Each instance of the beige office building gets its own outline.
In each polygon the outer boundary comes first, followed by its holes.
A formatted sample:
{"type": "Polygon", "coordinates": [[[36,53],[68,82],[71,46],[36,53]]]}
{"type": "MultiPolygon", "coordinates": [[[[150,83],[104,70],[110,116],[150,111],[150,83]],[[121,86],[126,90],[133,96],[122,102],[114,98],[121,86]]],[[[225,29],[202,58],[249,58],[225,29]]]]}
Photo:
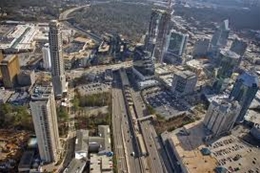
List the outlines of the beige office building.
{"type": "Polygon", "coordinates": [[[9,55],[3,59],[0,64],[0,65],[2,76],[4,87],[9,88],[13,88],[17,83],[17,76],[20,72],[20,67],[19,60],[17,55],[9,55]]]}
{"type": "Polygon", "coordinates": [[[40,156],[42,161],[45,163],[57,162],[60,149],[59,137],[57,119],[56,109],[54,95],[52,86],[36,86],[33,88],[33,92],[31,98],[30,106],[33,119],[34,126],[37,139],[40,156]]]}

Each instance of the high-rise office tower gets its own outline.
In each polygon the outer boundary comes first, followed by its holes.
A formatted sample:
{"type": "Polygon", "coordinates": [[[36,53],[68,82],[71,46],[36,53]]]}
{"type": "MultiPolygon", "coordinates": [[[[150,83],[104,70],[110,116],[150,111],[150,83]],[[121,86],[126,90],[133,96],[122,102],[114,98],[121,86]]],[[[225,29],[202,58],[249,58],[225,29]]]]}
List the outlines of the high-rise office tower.
{"type": "MultiPolygon", "coordinates": [[[[154,48],[155,49],[150,52],[153,54],[151,55],[156,57],[157,61],[161,61],[162,60],[163,52],[163,47],[165,43],[166,36],[168,35],[169,29],[169,24],[171,17],[171,16],[168,11],[164,10],[157,9],[153,9],[152,11],[150,20],[148,33],[149,41],[148,43],[151,45],[155,45],[154,48]]],[[[151,46],[146,46],[149,47],[153,47],[151,46]]]]}
{"type": "Polygon", "coordinates": [[[0,64],[0,65],[2,76],[4,87],[9,88],[13,88],[17,83],[17,76],[20,72],[20,67],[19,60],[17,55],[9,55],[3,59],[0,64]]]}
{"type": "Polygon", "coordinates": [[[46,70],[50,70],[51,68],[51,61],[50,50],[49,45],[47,42],[42,48],[43,62],[43,68],[46,70]]]}
{"type": "Polygon", "coordinates": [[[233,42],[231,46],[230,50],[238,54],[238,55],[243,56],[246,51],[247,47],[247,43],[240,39],[236,38],[233,42]]]}
{"type": "Polygon", "coordinates": [[[259,88],[259,81],[257,76],[252,72],[245,72],[239,76],[236,81],[230,94],[229,98],[233,99],[238,101],[241,106],[241,110],[239,115],[237,119],[238,122],[243,121],[245,115],[253,99],[254,99],[257,92],[259,88]]]}
{"type": "Polygon", "coordinates": [[[197,57],[201,57],[206,55],[209,49],[210,41],[209,39],[198,39],[200,40],[196,41],[195,46],[194,44],[193,56],[197,57]]]}
{"type": "Polygon", "coordinates": [[[241,109],[241,107],[237,101],[232,101],[227,98],[216,98],[218,99],[212,101],[208,109],[203,122],[206,127],[213,132],[213,136],[218,136],[225,133],[230,131],[233,127],[234,123],[235,123],[241,109]]]}
{"type": "Polygon", "coordinates": [[[65,73],[63,56],[62,47],[62,35],[59,22],[54,20],[55,21],[51,21],[49,25],[50,29],[49,30],[49,42],[50,50],[51,62],[52,82],[54,89],[54,93],[56,97],[61,97],[63,93],[66,89],[65,87],[66,83],[65,73]]]}
{"type": "Polygon", "coordinates": [[[240,39],[236,38],[233,42],[231,46],[230,50],[238,54],[239,56],[240,54],[239,64],[240,64],[243,58],[246,51],[248,45],[247,44],[247,43],[240,39]]]}
{"type": "Polygon", "coordinates": [[[234,52],[230,51],[231,50],[222,49],[220,52],[219,57],[219,61],[220,61],[219,65],[219,69],[217,75],[218,78],[230,78],[235,69],[238,67],[240,56],[234,52]]]}
{"type": "Polygon", "coordinates": [[[186,34],[181,33],[174,30],[171,30],[169,35],[168,35],[166,43],[164,48],[165,56],[165,61],[172,63],[178,61],[182,62],[182,57],[185,50],[188,39],[188,35],[186,34]]]}
{"type": "Polygon", "coordinates": [[[218,67],[217,73],[216,80],[213,87],[216,93],[218,93],[224,90],[228,85],[229,80],[233,73],[236,68],[238,67],[239,63],[240,56],[233,52],[229,50],[225,49],[221,49],[218,59],[219,62],[218,67]]]}
{"type": "Polygon", "coordinates": [[[211,41],[210,50],[213,51],[217,51],[219,47],[220,48],[224,48],[226,46],[230,31],[229,24],[229,20],[224,20],[217,29],[214,34],[211,41]]]}
{"type": "Polygon", "coordinates": [[[142,46],[137,46],[135,49],[134,53],[133,62],[133,68],[132,68],[134,73],[138,76],[140,80],[144,80],[153,78],[154,76],[155,69],[153,61],[151,55],[151,53],[147,51],[144,51],[144,47],[142,46]]]}
{"type": "Polygon", "coordinates": [[[37,139],[40,156],[42,161],[46,163],[55,162],[58,160],[58,155],[60,147],[59,138],[57,119],[56,109],[54,96],[53,91],[53,89],[51,85],[47,85],[49,86],[36,86],[33,88],[33,92],[31,98],[30,107],[33,120],[34,127],[37,139]]]}

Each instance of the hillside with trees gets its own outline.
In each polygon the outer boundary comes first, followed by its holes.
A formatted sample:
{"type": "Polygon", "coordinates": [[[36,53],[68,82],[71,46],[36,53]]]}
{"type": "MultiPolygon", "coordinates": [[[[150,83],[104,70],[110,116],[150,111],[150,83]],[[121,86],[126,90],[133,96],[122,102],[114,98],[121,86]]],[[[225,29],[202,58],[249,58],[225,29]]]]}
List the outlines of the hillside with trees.
{"type": "Polygon", "coordinates": [[[72,19],[70,21],[72,24],[77,25],[84,29],[89,30],[94,33],[101,35],[105,33],[109,33],[111,34],[116,33],[121,34],[128,39],[135,41],[138,41],[140,38],[147,30],[152,6],[146,5],[118,2],[113,2],[109,3],[101,4],[94,5],[87,9],[83,9],[75,12],[71,14],[72,19]]]}

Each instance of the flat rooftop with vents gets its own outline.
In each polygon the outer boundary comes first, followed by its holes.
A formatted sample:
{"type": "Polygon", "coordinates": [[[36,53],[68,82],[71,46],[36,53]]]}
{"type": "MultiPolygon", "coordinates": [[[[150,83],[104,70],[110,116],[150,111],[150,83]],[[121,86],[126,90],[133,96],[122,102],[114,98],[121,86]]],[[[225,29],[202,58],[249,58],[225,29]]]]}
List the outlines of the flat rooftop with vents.
{"type": "Polygon", "coordinates": [[[218,139],[211,140],[207,140],[207,138],[210,134],[208,130],[207,131],[201,121],[196,122],[192,123],[185,126],[172,132],[165,132],[162,134],[162,138],[167,151],[167,154],[170,159],[173,166],[180,171],[188,173],[218,173],[227,171],[234,172],[243,173],[260,172],[260,160],[259,156],[260,154],[260,150],[242,141],[236,137],[231,135],[222,137],[218,139]],[[176,161],[179,161],[177,166],[176,161]],[[203,142],[207,141],[207,143],[203,142]]]}

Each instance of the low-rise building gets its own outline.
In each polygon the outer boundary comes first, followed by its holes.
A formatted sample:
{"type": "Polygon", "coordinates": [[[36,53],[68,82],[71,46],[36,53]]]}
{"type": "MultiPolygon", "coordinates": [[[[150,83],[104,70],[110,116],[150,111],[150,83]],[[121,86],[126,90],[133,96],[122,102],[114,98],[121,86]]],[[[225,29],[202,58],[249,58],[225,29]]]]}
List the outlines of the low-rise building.
{"type": "Polygon", "coordinates": [[[112,151],[111,146],[110,129],[108,125],[99,125],[98,128],[98,136],[90,136],[89,139],[89,152],[91,152],[96,151],[100,153],[107,153],[112,151]]]}
{"type": "Polygon", "coordinates": [[[33,151],[25,151],[23,154],[21,160],[20,158],[20,162],[18,166],[18,171],[22,173],[23,172],[28,172],[30,171],[34,156],[35,152],[33,151]]]}
{"type": "Polygon", "coordinates": [[[113,171],[113,166],[112,157],[109,157],[105,155],[91,154],[90,155],[90,173],[112,173],[113,171]]]}
{"type": "Polygon", "coordinates": [[[82,159],[79,159],[73,158],[69,165],[68,166],[63,172],[64,173],[82,173],[86,165],[86,160],[82,159]]]}
{"type": "Polygon", "coordinates": [[[17,85],[17,76],[20,72],[20,67],[19,60],[17,55],[8,55],[1,61],[0,65],[4,87],[8,88],[12,88],[17,85]]]}
{"type": "Polygon", "coordinates": [[[87,130],[78,130],[76,133],[75,150],[75,159],[79,159],[86,158],[88,157],[89,143],[89,131],[87,130]]]}
{"type": "Polygon", "coordinates": [[[9,99],[11,96],[15,91],[10,90],[6,90],[3,88],[4,89],[0,89],[0,104],[6,103],[9,99]]]}
{"type": "Polygon", "coordinates": [[[34,84],[36,79],[35,80],[36,76],[35,78],[35,72],[33,71],[22,71],[18,74],[17,78],[18,80],[18,84],[21,86],[32,86],[34,84]]]}

